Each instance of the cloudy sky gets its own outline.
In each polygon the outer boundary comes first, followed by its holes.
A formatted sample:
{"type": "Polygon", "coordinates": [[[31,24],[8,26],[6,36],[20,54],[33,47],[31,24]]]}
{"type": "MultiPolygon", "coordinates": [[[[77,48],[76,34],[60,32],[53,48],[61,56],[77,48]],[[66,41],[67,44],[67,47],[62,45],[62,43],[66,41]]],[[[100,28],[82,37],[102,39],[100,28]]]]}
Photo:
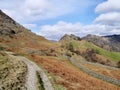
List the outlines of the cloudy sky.
{"type": "Polygon", "coordinates": [[[120,0],[0,0],[0,8],[6,13],[14,19],[21,24],[25,26],[32,31],[40,35],[44,36],[48,39],[53,40],[57,40],[62,36],[65,34],[74,34],[79,36],[82,37],[88,34],[105,35],[116,34],[120,34],[120,0]]]}

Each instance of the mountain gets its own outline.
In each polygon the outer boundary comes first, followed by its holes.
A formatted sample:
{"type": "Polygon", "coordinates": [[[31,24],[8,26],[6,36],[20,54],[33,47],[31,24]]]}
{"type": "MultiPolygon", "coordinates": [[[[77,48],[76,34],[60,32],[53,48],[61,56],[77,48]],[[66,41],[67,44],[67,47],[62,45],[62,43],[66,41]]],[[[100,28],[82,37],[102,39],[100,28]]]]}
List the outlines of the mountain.
{"type": "Polygon", "coordinates": [[[103,36],[108,38],[112,40],[111,41],[113,40],[115,42],[120,42],[120,35],[109,35],[107,36],[103,36]]]}
{"type": "Polygon", "coordinates": [[[20,28],[24,28],[21,26],[10,17],[8,16],[0,10],[0,35],[9,35],[9,36],[13,34],[18,34],[16,33],[22,32],[22,29],[17,29],[20,28]],[[11,28],[12,28],[12,29],[11,30],[11,28]]]}
{"type": "Polygon", "coordinates": [[[52,47],[50,46],[54,46],[53,42],[50,41],[41,36],[37,35],[26,28],[19,24],[10,17],[0,10],[0,45],[1,49],[3,49],[16,52],[19,53],[23,53],[21,52],[28,53],[37,52],[37,54],[39,50],[43,50],[52,47]]]}
{"type": "Polygon", "coordinates": [[[60,41],[64,41],[75,40],[81,40],[80,37],[76,36],[73,34],[67,35],[69,34],[66,34],[62,37],[61,37],[60,41]]]}
{"type": "Polygon", "coordinates": [[[86,37],[83,37],[83,39],[93,43],[96,45],[101,47],[107,50],[111,51],[120,52],[120,35],[115,35],[103,36],[89,35],[91,34],[87,35],[86,37]]]}
{"type": "Polygon", "coordinates": [[[119,85],[120,85],[119,81],[120,79],[120,73],[118,66],[120,67],[120,53],[118,52],[111,52],[100,47],[91,42],[84,40],[79,37],[72,34],[70,35],[65,35],[57,42],[50,41],[41,36],[37,35],[21,25],[14,20],[3,12],[1,10],[0,13],[0,90],[45,90],[43,89],[50,90],[99,90],[97,89],[104,90],[114,90],[114,89],[118,90],[120,89],[119,85]]]}
{"type": "MultiPolygon", "coordinates": [[[[90,40],[97,41],[99,44],[104,46],[104,43],[108,44],[110,43],[108,38],[104,37],[100,37],[95,35],[88,35],[87,37],[80,39],[74,39],[75,37],[78,38],[80,38],[74,35],[70,36],[72,35],[64,35],[60,40],[61,42],[61,40],[65,42],[62,42],[63,47],[64,47],[71,52],[74,52],[70,54],[71,53],[67,53],[68,55],[72,57],[74,55],[72,55],[73,53],[77,54],[77,55],[82,57],[86,60],[91,62],[95,62],[111,66],[117,66],[117,63],[120,59],[120,53],[118,52],[112,52],[101,47],[98,46],[100,45],[97,45],[92,42],[90,42],[90,40]],[[74,36],[74,38],[71,37],[74,36]]],[[[108,47],[107,49],[109,49],[108,47]]],[[[114,46],[114,43],[113,44],[114,46]]]]}

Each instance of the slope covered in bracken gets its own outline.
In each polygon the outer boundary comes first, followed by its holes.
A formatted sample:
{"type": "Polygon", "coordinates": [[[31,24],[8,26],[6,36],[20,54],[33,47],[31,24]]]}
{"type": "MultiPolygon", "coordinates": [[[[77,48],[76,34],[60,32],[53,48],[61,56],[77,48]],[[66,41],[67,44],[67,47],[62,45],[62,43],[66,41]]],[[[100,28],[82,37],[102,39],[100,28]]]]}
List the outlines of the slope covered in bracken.
{"type": "Polygon", "coordinates": [[[18,52],[16,53],[21,52],[27,53],[34,52],[38,52],[38,50],[46,49],[52,46],[53,46],[55,45],[51,42],[45,39],[44,37],[40,36],[37,35],[33,33],[29,30],[19,24],[11,18],[1,11],[0,12],[0,47],[1,49],[5,49],[11,51],[18,52]]]}
{"type": "Polygon", "coordinates": [[[70,54],[69,52],[69,56],[74,56],[72,55],[73,53],[79,55],[77,56],[81,56],[86,60],[92,62],[96,62],[106,65],[117,67],[119,67],[120,56],[120,52],[117,52],[109,51],[98,46],[92,43],[82,39],[75,39],[75,35],[74,38],[72,38],[71,37],[71,35],[69,35],[65,36],[67,35],[63,36],[65,38],[61,38],[63,39],[59,41],[62,43],[63,47],[70,51],[72,53],[70,54]],[[66,42],[66,39],[69,39],[70,37],[71,39],[72,40],[67,40],[66,42]]]}
{"type": "Polygon", "coordinates": [[[77,68],[75,66],[71,65],[71,64],[68,60],[62,59],[58,59],[47,57],[44,58],[44,57],[33,55],[35,56],[30,57],[32,58],[36,61],[35,62],[43,66],[48,72],[48,73],[52,74],[56,76],[55,81],[56,83],[61,85],[67,88],[67,90],[119,90],[120,88],[115,85],[113,85],[109,83],[105,82],[101,80],[88,75],[77,68]]]}
{"type": "MultiPolygon", "coordinates": [[[[119,86],[115,85],[109,83],[96,78],[89,75],[84,72],[70,63],[70,62],[69,58],[73,57],[76,59],[84,60],[101,63],[104,64],[111,66],[117,66],[116,63],[120,57],[118,52],[110,52],[99,47],[95,45],[94,44],[84,40],[80,40],[82,39],[74,35],[70,35],[72,36],[67,35],[64,37],[58,42],[52,42],[48,40],[41,36],[37,35],[33,33],[29,30],[19,24],[11,18],[1,11],[0,12],[0,50],[3,51],[11,51],[15,53],[15,55],[23,55],[31,60],[41,67],[43,68],[43,69],[46,73],[51,81],[55,89],[56,90],[66,90],[64,89],[71,90],[119,90],[120,88],[119,86]],[[110,56],[111,55],[116,56],[115,58],[110,56]]],[[[84,65],[84,66],[89,68],[94,71],[97,72],[93,67],[97,68],[95,67],[94,64],[92,68],[88,65],[84,65]]],[[[118,73],[119,73],[117,70],[117,76],[113,76],[117,78],[119,77],[118,73]]],[[[114,74],[116,71],[113,70],[114,74]]]]}

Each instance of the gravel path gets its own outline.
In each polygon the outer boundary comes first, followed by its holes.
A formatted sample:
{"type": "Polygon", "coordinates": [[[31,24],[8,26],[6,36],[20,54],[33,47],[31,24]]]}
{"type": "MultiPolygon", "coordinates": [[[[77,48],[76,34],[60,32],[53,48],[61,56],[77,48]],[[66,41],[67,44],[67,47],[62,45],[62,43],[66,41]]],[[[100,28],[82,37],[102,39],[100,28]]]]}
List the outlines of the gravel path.
{"type": "Polygon", "coordinates": [[[76,61],[80,62],[80,63],[93,65],[103,67],[109,69],[116,70],[120,70],[120,68],[118,68],[110,66],[104,65],[99,63],[95,63],[84,60],[77,60],[76,58],[76,61]]]}
{"type": "Polygon", "coordinates": [[[79,68],[86,73],[92,76],[105,81],[116,85],[120,86],[120,80],[118,80],[114,78],[100,74],[97,73],[91,70],[90,70],[87,68],[83,66],[78,62],[76,62],[78,61],[73,58],[69,58],[69,59],[71,63],[79,68]]]}
{"type": "Polygon", "coordinates": [[[33,62],[26,58],[21,56],[15,56],[10,53],[9,54],[10,56],[14,58],[18,59],[25,62],[25,63],[28,67],[28,72],[26,84],[27,90],[39,90],[38,87],[38,83],[37,85],[38,81],[37,83],[38,79],[36,73],[37,71],[38,73],[40,76],[40,77],[42,80],[44,87],[45,90],[54,90],[54,88],[53,88],[51,83],[46,75],[43,70],[39,67],[33,62]]]}

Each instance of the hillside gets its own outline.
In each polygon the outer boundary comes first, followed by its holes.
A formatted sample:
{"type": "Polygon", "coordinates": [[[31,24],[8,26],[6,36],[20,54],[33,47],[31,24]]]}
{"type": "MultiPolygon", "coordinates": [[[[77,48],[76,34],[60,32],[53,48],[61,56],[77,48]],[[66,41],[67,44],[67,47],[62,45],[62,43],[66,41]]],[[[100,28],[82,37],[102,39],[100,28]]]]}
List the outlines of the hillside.
{"type": "MultiPolygon", "coordinates": [[[[88,61],[101,63],[102,64],[113,66],[120,67],[116,65],[119,63],[120,59],[120,52],[112,52],[99,47],[92,43],[85,40],[77,40],[73,39],[66,41],[66,39],[62,39],[62,43],[64,40],[63,46],[70,51],[77,54],[77,55],[81,55],[82,57],[88,61]]],[[[71,37],[71,35],[68,36],[71,37]]],[[[72,56],[72,55],[73,54],[69,55],[72,56]]]]}
{"type": "Polygon", "coordinates": [[[85,37],[83,39],[91,42],[107,50],[112,51],[114,51],[117,52],[115,51],[120,52],[120,35],[114,35],[104,36],[100,37],[102,36],[90,35],[90,34],[85,37]]]}
{"type": "Polygon", "coordinates": [[[33,33],[32,32],[21,25],[19,24],[11,18],[1,11],[0,12],[0,48],[3,49],[16,52],[19,53],[19,52],[22,53],[22,52],[27,53],[38,52],[36,53],[40,52],[39,53],[41,52],[38,50],[46,49],[52,46],[54,46],[54,44],[43,37],[41,36],[39,36],[33,33]]]}
{"type": "Polygon", "coordinates": [[[10,88],[14,89],[15,90],[21,89],[20,90],[26,89],[25,83],[26,79],[26,75],[28,71],[27,72],[27,67],[25,63],[24,62],[19,60],[20,59],[14,59],[9,56],[4,52],[0,52],[0,90],[10,90],[10,88]]]}
{"type": "Polygon", "coordinates": [[[65,41],[76,40],[81,40],[80,37],[76,36],[72,34],[71,35],[65,34],[62,38],[61,36],[60,42],[64,41],[63,42],[65,41]]]}
{"type": "Polygon", "coordinates": [[[119,68],[114,68],[118,66],[120,57],[120,53],[118,52],[111,52],[104,49],[92,43],[82,39],[72,34],[63,36],[60,41],[56,42],[53,42],[48,40],[41,36],[35,34],[15,21],[7,15],[1,11],[0,12],[0,90],[27,90],[25,89],[32,90],[119,90],[120,88],[120,73],[119,68]]]}

